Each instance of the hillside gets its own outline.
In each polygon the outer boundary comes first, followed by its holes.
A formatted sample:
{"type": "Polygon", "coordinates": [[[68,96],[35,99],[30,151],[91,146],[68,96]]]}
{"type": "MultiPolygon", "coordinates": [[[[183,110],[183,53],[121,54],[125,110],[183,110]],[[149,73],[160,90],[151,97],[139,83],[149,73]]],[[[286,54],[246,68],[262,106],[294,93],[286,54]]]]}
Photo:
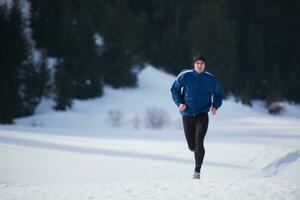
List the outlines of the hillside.
{"type": "Polygon", "coordinates": [[[23,199],[33,200],[68,199],[171,199],[249,199],[276,200],[287,199],[296,200],[300,198],[300,177],[298,172],[300,168],[300,122],[299,107],[285,103],[286,111],[281,117],[268,115],[261,102],[255,102],[252,108],[234,101],[232,97],[226,100],[216,116],[210,116],[210,125],[205,142],[206,154],[200,181],[191,179],[193,170],[193,154],[188,150],[182,130],[180,116],[170,97],[170,87],[175,78],[148,65],[138,76],[139,86],[133,89],[113,89],[106,86],[104,97],[82,101],[76,100],[72,109],[65,112],[59,112],[52,109],[53,102],[45,98],[32,117],[18,118],[15,125],[0,125],[0,195],[2,200],[23,199]],[[147,126],[147,108],[157,109],[168,119],[161,129],[152,129],[147,126]],[[116,125],[113,119],[119,121],[116,125]]]}

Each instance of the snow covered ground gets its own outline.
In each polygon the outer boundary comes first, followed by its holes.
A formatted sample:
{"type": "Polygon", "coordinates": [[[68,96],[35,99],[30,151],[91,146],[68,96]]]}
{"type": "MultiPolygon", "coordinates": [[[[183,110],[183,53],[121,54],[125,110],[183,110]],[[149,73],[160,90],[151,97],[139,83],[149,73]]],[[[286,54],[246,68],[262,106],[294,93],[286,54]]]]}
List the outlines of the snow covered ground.
{"type": "Polygon", "coordinates": [[[175,77],[148,66],[139,75],[139,88],[114,90],[106,86],[104,97],[81,101],[76,100],[71,110],[60,112],[52,110],[53,101],[46,99],[40,104],[34,116],[17,119],[15,126],[0,125],[0,200],[15,200],[106,199],[206,199],[223,199],[300,200],[300,106],[285,103],[285,112],[280,116],[269,116],[262,103],[257,100],[252,108],[243,105],[230,98],[226,100],[216,116],[210,116],[210,124],[205,142],[206,152],[200,181],[192,178],[194,164],[193,155],[187,148],[181,125],[181,119],[176,107],[171,100],[169,89],[175,77]],[[149,129],[147,125],[147,109],[156,109],[166,122],[161,129],[149,129]]]}

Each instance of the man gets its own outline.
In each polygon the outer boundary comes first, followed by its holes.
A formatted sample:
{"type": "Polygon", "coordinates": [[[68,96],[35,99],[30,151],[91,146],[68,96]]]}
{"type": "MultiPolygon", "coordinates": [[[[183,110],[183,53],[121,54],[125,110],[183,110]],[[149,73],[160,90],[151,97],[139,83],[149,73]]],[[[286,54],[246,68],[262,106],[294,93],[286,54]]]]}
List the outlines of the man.
{"type": "Polygon", "coordinates": [[[189,149],[194,152],[195,166],[193,178],[200,179],[200,172],[204,157],[205,151],[203,142],[207,131],[209,121],[208,116],[209,110],[214,116],[217,112],[217,110],[222,104],[223,94],[221,86],[216,77],[205,70],[205,58],[200,54],[198,54],[193,57],[193,65],[194,69],[186,70],[183,71],[178,75],[171,88],[172,99],[179,108],[179,110],[182,116],[183,126],[186,139],[189,149]]]}

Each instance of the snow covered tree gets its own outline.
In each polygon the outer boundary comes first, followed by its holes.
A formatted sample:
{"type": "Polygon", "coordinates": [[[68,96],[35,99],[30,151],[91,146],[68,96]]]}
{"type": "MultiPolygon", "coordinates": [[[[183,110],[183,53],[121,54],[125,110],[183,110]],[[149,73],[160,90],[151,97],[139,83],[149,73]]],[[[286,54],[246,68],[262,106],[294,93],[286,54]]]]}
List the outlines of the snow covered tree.
{"type": "Polygon", "coordinates": [[[95,18],[99,20],[99,16],[89,11],[98,5],[96,1],[83,2],[78,0],[74,1],[50,1],[46,0],[42,1],[37,1],[33,0],[33,26],[37,30],[34,35],[40,48],[45,49],[49,56],[56,57],[59,61],[55,71],[54,83],[55,99],[57,103],[56,109],[64,110],[72,105],[72,99],[77,98],[82,99],[91,98],[102,95],[103,79],[103,63],[97,53],[94,36],[96,31],[95,22],[95,18]]]}
{"type": "Polygon", "coordinates": [[[141,38],[135,37],[139,32],[140,30],[136,28],[136,24],[137,20],[134,16],[130,11],[126,0],[115,0],[107,3],[104,17],[106,19],[103,25],[103,34],[105,42],[105,50],[102,57],[104,61],[106,67],[104,77],[104,82],[111,85],[116,88],[122,87],[135,86],[137,82],[136,75],[133,69],[135,62],[134,57],[138,56],[137,51],[137,47],[139,43],[141,38]]]}
{"type": "Polygon", "coordinates": [[[47,80],[47,71],[43,62],[34,63],[32,55],[33,51],[32,46],[25,36],[24,29],[24,22],[19,6],[19,2],[13,1],[11,10],[7,10],[4,6],[0,6],[0,25],[1,29],[0,38],[1,43],[0,54],[1,59],[0,62],[0,89],[1,93],[0,104],[0,122],[5,123],[12,123],[14,118],[29,115],[33,113],[35,108],[40,101],[44,91],[45,84],[47,80]]]}
{"type": "Polygon", "coordinates": [[[18,92],[20,83],[18,77],[18,70],[26,58],[26,42],[22,34],[22,30],[21,26],[22,22],[21,14],[18,9],[15,3],[9,12],[6,7],[2,5],[0,8],[0,25],[1,29],[0,34],[0,58],[0,89],[1,93],[0,104],[0,123],[12,123],[14,117],[18,116],[21,103],[18,92]]]}

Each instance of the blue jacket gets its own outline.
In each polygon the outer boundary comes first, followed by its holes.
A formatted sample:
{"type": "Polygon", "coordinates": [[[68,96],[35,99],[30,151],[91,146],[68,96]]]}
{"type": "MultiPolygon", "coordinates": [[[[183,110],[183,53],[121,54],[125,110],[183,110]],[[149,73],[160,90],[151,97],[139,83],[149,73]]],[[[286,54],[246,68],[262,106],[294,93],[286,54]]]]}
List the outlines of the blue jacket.
{"type": "Polygon", "coordinates": [[[215,76],[206,71],[199,73],[193,69],[189,70],[184,70],[178,75],[171,88],[172,99],[178,107],[181,104],[186,104],[187,108],[183,111],[179,112],[183,115],[194,116],[201,113],[205,113],[209,112],[211,105],[217,109],[222,105],[223,94],[221,86],[219,82],[215,77],[215,76]]]}

